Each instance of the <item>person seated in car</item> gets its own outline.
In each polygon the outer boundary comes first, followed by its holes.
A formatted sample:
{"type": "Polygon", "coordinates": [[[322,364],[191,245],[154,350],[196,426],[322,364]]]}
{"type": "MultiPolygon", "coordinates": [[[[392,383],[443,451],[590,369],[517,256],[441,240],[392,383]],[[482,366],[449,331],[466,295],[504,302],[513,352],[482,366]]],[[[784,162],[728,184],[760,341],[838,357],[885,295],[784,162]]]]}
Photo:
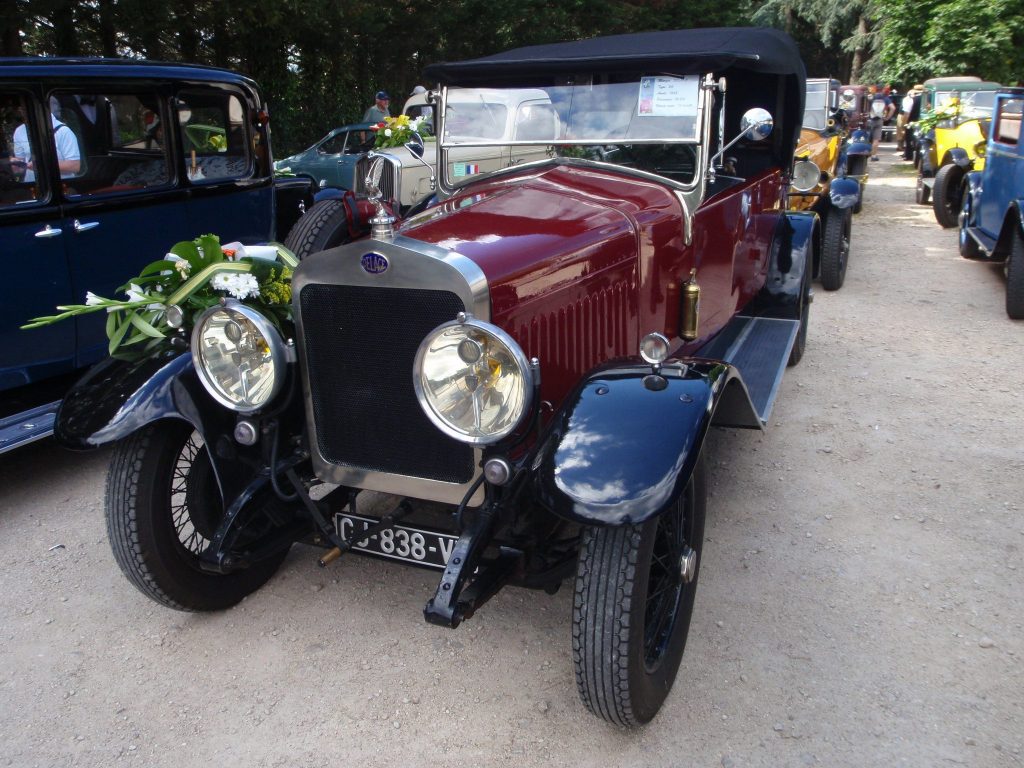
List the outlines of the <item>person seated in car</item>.
{"type": "MultiPolygon", "coordinates": [[[[81,167],[81,160],[78,140],[71,128],[59,120],[56,114],[57,104],[51,100],[51,122],[53,130],[53,136],[61,178],[69,178],[79,174],[81,167]]],[[[15,130],[13,135],[14,155],[11,159],[12,166],[25,168],[24,182],[33,182],[35,178],[35,161],[28,135],[27,123],[23,107],[18,107],[22,122],[15,130]]]]}

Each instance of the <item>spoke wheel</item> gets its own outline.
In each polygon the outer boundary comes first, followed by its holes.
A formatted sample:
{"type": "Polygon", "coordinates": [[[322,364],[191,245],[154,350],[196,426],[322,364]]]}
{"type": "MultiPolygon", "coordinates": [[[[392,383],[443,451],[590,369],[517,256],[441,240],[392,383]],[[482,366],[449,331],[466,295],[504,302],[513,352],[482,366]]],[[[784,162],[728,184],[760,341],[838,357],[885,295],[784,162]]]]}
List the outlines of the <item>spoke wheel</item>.
{"type": "Polygon", "coordinates": [[[215,610],[231,606],[259,587],[274,573],[287,554],[287,550],[256,563],[242,571],[222,576],[200,570],[198,556],[207,546],[223,515],[223,506],[207,449],[190,424],[179,421],[162,421],[138,431],[116,446],[107,480],[105,510],[108,534],[116,561],[131,583],[148,597],[168,607],[183,610],[215,610]]]}
{"type": "Polygon", "coordinates": [[[693,609],[703,543],[706,492],[702,459],[675,507],[640,525],[584,529],[574,595],[573,654],[578,691],[584,704],[597,716],[617,725],[633,726],[648,722],[657,714],[673,683],[683,655],[693,609]]]}

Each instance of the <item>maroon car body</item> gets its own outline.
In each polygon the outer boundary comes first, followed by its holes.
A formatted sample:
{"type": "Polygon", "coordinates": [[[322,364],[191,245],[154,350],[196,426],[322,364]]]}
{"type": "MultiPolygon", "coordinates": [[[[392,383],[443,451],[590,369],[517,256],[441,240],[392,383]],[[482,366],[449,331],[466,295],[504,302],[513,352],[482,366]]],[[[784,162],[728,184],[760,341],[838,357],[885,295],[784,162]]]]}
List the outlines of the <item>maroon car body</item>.
{"type": "MultiPolygon", "coordinates": [[[[816,214],[787,211],[791,164],[803,113],[804,69],[792,40],[773,29],[711,29],[638,34],[521,49],[478,60],[428,67],[438,122],[436,193],[397,222],[388,215],[381,190],[398,187],[383,158],[371,164],[366,185],[377,211],[371,236],[314,253],[299,264],[292,283],[294,326],[279,334],[237,302],[212,308],[196,321],[191,352],[100,367],[67,398],[57,433],[69,446],[88,447],[123,437],[113,461],[107,512],[118,564],[145,594],[172,608],[210,609],[230,605],[267,580],[296,539],[327,547],[321,565],[354,552],[436,569],[440,580],[423,613],[432,624],[457,627],[506,584],[552,591],[573,580],[573,665],[580,696],[595,715],[630,726],[654,718],[671,687],[685,646],[700,566],[706,499],[702,447],[710,426],[764,428],[785,369],[803,356],[819,223],[816,214]],[[459,147],[492,147],[506,104],[524,104],[512,146],[539,146],[546,159],[486,174],[448,154],[459,147]],[[366,490],[392,494],[377,512],[364,506],[366,490]],[[499,89],[529,89],[530,100],[491,97],[499,89]],[[279,394],[256,406],[249,396],[253,387],[279,394]],[[181,530],[201,532],[202,546],[190,547],[181,530]]],[[[326,200],[308,210],[302,232],[353,231],[353,207],[326,200]]]]}

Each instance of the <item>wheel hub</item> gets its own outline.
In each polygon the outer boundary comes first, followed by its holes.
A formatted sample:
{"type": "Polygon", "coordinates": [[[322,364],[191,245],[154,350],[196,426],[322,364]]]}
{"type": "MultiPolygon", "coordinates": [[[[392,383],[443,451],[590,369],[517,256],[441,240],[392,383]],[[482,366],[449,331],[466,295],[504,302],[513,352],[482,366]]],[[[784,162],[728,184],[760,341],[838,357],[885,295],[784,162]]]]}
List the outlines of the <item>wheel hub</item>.
{"type": "Polygon", "coordinates": [[[680,578],[683,584],[688,584],[693,581],[696,572],[697,556],[696,551],[685,545],[683,553],[680,558],[680,578]]]}

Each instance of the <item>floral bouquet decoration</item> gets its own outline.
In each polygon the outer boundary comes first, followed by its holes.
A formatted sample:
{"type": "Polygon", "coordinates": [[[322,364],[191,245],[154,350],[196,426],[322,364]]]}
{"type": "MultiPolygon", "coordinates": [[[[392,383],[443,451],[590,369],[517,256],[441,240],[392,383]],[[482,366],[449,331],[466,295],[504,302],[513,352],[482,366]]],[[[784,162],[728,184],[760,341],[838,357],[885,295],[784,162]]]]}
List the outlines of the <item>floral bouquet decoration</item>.
{"type": "Polygon", "coordinates": [[[87,291],[85,304],[58,306],[59,314],[34,318],[21,328],[28,329],[44,326],[83,314],[105,310],[108,314],[106,328],[111,356],[126,347],[140,344],[144,352],[177,333],[190,331],[198,315],[228,298],[234,298],[259,310],[278,327],[291,321],[291,273],[298,262],[292,253],[280,245],[250,246],[234,243],[222,246],[217,235],[207,234],[193,240],[176,243],[163,258],[147,265],[138,276],[117,290],[126,294],[127,299],[108,299],[87,291]]]}
{"type": "Polygon", "coordinates": [[[427,121],[427,117],[421,116],[412,119],[407,115],[403,114],[396,117],[388,117],[370,129],[376,133],[374,148],[378,149],[404,146],[412,137],[413,133],[420,133],[427,121]]]}

